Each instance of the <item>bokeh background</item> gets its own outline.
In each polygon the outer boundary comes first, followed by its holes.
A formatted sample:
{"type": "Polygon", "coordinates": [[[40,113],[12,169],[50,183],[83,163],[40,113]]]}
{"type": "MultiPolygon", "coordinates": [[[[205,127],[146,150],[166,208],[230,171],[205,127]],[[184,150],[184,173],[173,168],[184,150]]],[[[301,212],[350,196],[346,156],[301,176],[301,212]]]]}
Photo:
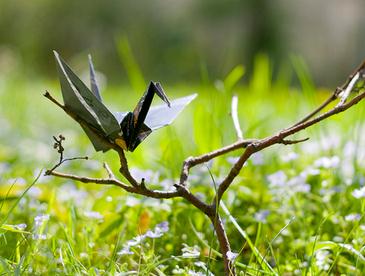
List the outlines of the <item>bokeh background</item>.
{"type": "Polygon", "coordinates": [[[198,83],[206,77],[213,80],[227,74],[236,64],[244,64],[250,74],[255,56],[259,53],[266,53],[272,62],[274,74],[281,66],[290,64],[290,56],[294,54],[303,57],[317,84],[326,86],[337,85],[338,78],[345,74],[364,57],[365,34],[364,1],[358,0],[291,1],[249,0],[245,1],[233,0],[226,1],[210,0],[194,1],[190,0],[122,1],[97,1],[93,0],[69,1],[47,1],[39,0],[31,1],[15,0],[0,2],[0,70],[1,74],[16,67],[16,71],[28,76],[55,77],[54,63],[51,50],[56,48],[67,60],[74,59],[74,63],[85,59],[86,53],[91,53],[94,57],[99,69],[107,75],[109,81],[120,83],[126,82],[127,76],[121,65],[120,52],[126,39],[135,56],[142,71],[147,79],[157,79],[172,83],[193,82],[198,83]]]}

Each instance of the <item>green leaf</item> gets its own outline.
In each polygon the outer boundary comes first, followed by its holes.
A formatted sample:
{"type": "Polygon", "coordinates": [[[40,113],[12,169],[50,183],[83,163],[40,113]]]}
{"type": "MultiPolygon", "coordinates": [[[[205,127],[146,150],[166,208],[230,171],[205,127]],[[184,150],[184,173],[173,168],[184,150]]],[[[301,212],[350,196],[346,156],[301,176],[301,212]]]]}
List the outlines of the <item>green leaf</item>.
{"type": "Polygon", "coordinates": [[[30,234],[32,233],[28,231],[24,231],[17,228],[16,225],[14,225],[4,224],[0,226],[0,229],[5,231],[9,231],[15,233],[30,234]]]}
{"type": "Polygon", "coordinates": [[[243,66],[241,65],[237,65],[239,66],[234,67],[231,72],[227,75],[224,81],[224,85],[225,89],[227,92],[231,92],[232,91],[234,87],[243,76],[245,72],[245,70],[243,66]]]}
{"type": "Polygon", "coordinates": [[[113,221],[100,233],[99,238],[103,239],[104,238],[109,235],[112,231],[119,228],[123,221],[123,219],[121,216],[113,221]]]}

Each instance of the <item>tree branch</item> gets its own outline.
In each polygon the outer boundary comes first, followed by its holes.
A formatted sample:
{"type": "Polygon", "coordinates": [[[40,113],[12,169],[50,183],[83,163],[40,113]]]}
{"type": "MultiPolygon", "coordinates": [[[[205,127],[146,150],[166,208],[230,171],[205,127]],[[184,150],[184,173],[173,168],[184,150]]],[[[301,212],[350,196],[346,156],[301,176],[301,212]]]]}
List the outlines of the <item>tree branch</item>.
{"type": "MultiPolygon", "coordinates": [[[[239,159],[234,165],[228,174],[223,181],[219,185],[213,205],[221,200],[224,193],[229,187],[235,178],[239,173],[245,163],[253,153],[260,151],[266,148],[275,144],[284,144],[286,145],[301,142],[308,140],[307,138],[305,139],[294,141],[289,140],[285,140],[285,138],[291,135],[301,131],[330,117],[343,112],[355,105],[365,98],[365,92],[363,92],[346,103],[341,104],[336,106],[330,110],[310,120],[305,120],[304,122],[295,124],[291,127],[285,129],[276,134],[256,141],[248,145],[246,149],[239,159]]],[[[365,71],[365,62],[359,67],[358,72],[362,72],[365,71]]],[[[348,85],[354,86],[351,78],[350,77],[346,83],[348,85]]],[[[333,94],[334,95],[338,95],[338,90],[337,88],[333,94]]],[[[354,75],[356,79],[358,75],[356,71],[354,75]]],[[[313,112],[308,115],[314,114],[313,112]]]]}
{"type": "Polygon", "coordinates": [[[363,61],[363,63],[358,66],[354,71],[352,74],[350,74],[345,82],[341,87],[337,87],[333,93],[317,108],[295,124],[293,126],[299,125],[307,121],[316,115],[331,103],[337,99],[348,87],[354,87],[350,84],[354,79],[355,78],[357,73],[364,71],[365,67],[365,61],[363,61]]]}
{"type": "Polygon", "coordinates": [[[316,115],[331,103],[336,100],[338,96],[338,91],[340,90],[336,90],[335,92],[331,94],[331,96],[324,101],[320,106],[306,116],[295,124],[294,126],[299,125],[307,121],[312,118],[312,117],[316,115]]]}
{"type": "Polygon", "coordinates": [[[219,156],[236,150],[245,148],[246,147],[256,141],[258,141],[255,139],[245,139],[247,140],[242,140],[221,148],[205,154],[199,156],[193,157],[188,157],[183,163],[183,164],[180,176],[180,180],[179,184],[181,185],[185,185],[187,178],[188,178],[189,170],[196,165],[204,163],[219,156]]]}
{"type": "Polygon", "coordinates": [[[220,248],[224,262],[225,275],[236,275],[235,267],[233,263],[228,257],[227,253],[231,251],[230,245],[223,223],[219,214],[218,213],[211,217],[210,218],[210,219],[214,227],[218,240],[220,247],[220,248]]]}
{"type": "Polygon", "coordinates": [[[177,191],[166,191],[168,192],[154,190],[144,189],[143,188],[130,186],[116,179],[110,178],[94,178],[78,176],[76,175],[63,173],[55,171],[50,172],[50,176],[51,175],[62,178],[69,179],[77,181],[84,183],[89,183],[105,185],[113,185],[119,187],[128,192],[145,196],[158,199],[165,199],[177,197],[180,197],[181,192],[177,191]]]}
{"type": "Polygon", "coordinates": [[[127,159],[126,159],[124,151],[121,149],[119,150],[118,148],[118,153],[120,161],[120,164],[121,166],[119,170],[121,174],[125,177],[132,186],[137,187],[140,185],[136,179],[132,176],[129,170],[127,159]]]}

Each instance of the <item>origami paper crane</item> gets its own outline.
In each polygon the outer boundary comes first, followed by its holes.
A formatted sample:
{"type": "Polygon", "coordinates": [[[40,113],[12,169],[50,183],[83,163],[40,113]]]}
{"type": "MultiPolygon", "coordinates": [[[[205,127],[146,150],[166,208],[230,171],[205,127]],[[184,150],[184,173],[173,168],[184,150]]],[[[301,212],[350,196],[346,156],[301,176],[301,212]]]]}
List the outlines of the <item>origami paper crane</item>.
{"type": "Polygon", "coordinates": [[[92,143],[96,151],[107,151],[111,148],[110,144],[105,142],[105,139],[110,142],[116,144],[124,150],[133,151],[152,131],[171,124],[178,115],[197,95],[195,94],[169,101],[160,83],[151,81],[146,91],[141,98],[132,112],[112,112],[103,104],[95,73],[93,63],[89,55],[89,63],[91,86],[91,90],[86,86],[63,60],[58,53],[54,51],[61,87],[63,99],[65,107],[75,115],[82,119],[83,123],[79,123],[92,143]],[[151,107],[151,103],[156,93],[166,104],[151,107]]]}

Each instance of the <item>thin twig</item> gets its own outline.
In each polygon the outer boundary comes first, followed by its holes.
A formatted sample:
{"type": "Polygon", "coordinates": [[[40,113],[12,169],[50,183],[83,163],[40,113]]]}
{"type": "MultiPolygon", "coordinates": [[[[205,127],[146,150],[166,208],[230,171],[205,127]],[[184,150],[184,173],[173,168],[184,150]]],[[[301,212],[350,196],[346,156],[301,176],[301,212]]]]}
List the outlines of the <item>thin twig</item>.
{"type": "Polygon", "coordinates": [[[94,178],[81,176],[53,171],[49,173],[51,175],[59,177],[78,181],[84,183],[90,183],[108,185],[114,185],[119,187],[129,192],[132,192],[132,187],[116,179],[106,178],[94,178]]]}
{"type": "MultiPolygon", "coordinates": [[[[224,179],[219,185],[218,190],[216,193],[216,196],[213,201],[213,205],[215,206],[217,201],[219,203],[224,193],[228,188],[235,178],[240,172],[240,171],[245,163],[255,151],[255,147],[253,144],[250,144],[243,153],[238,160],[233,166],[228,174],[224,179]]],[[[255,142],[255,146],[257,143],[259,142],[255,142]]]]}
{"type": "Polygon", "coordinates": [[[181,185],[185,185],[188,177],[189,171],[191,168],[199,164],[205,163],[206,162],[217,157],[236,150],[245,148],[246,147],[256,141],[258,140],[254,139],[245,139],[247,140],[242,140],[221,148],[205,154],[199,156],[193,157],[188,157],[183,163],[183,164],[180,176],[180,180],[179,184],[181,185]]]}
{"type": "Polygon", "coordinates": [[[306,116],[295,124],[294,125],[294,126],[299,125],[307,121],[312,118],[312,117],[316,115],[331,103],[337,99],[337,91],[335,91],[335,92],[331,94],[331,96],[324,101],[320,106],[306,116]]]}
{"type": "Polygon", "coordinates": [[[331,103],[337,99],[342,94],[344,90],[349,87],[351,82],[354,78],[359,72],[363,72],[365,69],[365,61],[363,61],[354,71],[353,73],[349,75],[345,82],[341,87],[337,87],[333,93],[317,108],[302,119],[293,125],[294,126],[300,125],[301,124],[307,121],[316,115],[331,103]]]}
{"type": "Polygon", "coordinates": [[[309,137],[305,138],[296,140],[290,140],[282,139],[284,140],[277,142],[280,144],[288,145],[295,144],[299,143],[304,142],[310,139],[309,137]]]}
{"type": "Polygon", "coordinates": [[[59,162],[56,164],[50,169],[45,171],[44,175],[50,175],[52,171],[53,171],[64,163],[69,161],[80,160],[88,160],[88,157],[78,157],[68,158],[64,158],[64,148],[62,144],[62,143],[65,139],[65,137],[61,134],[60,134],[57,139],[54,135],[53,138],[55,142],[53,147],[59,154],[59,162]]]}
{"type": "Polygon", "coordinates": [[[177,197],[181,196],[179,191],[160,191],[145,189],[141,189],[140,187],[136,187],[130,186],[116,179],[106,178],[94,178],[86,177],[63,173],[55,171],[53,171],[49,174],[61,178],[69,179],[77,181],[84,183],[89,183],[107,185],[112,185],[117,186],[128,192],[145,196],[158,199],[165,199],[177,197]]]}
{"type": "Polygon", "coordinates": [[[190,192],[188,188],[182,185],[178,184],[174,184],[174,185],[181,197],[182,197],[188,201],[204,213],[209,217],[210,215],[211,217],[213,213],[214,215],[214,209],[209,205],[204,202],[196,196],[190,192]]]}
{"type": "Polygon", "coordinates": [[[220,249],[223,257],[224,263],[225,274],[228,275],[236,275],[236,272],[235,267],[233,263],[229,258],[227,253],[231,251],[231,250],[228,238],[221,218],[219,214],[217,212],[217,214],[210,218],[215,230],[220,245],[220,249]]]}
{"type": "Polygon", "coordinates": [[[64,163],[69,161],[80,160],[88,160],[88,157],[86,156],[84,157],[76,157],[63,159],[62,161],[58,163],[53,167],[50,169],[45,171],[45,175],[51,175],[52,170],[53,171],[64,163]]]}
{"type": "Polygon", "coordinates": [[[105,162],[104,161],[103,166],[104,168],[107,172],[110,179],[116,179],[115,175],[114,174],[107,163],[105,162]]]}

